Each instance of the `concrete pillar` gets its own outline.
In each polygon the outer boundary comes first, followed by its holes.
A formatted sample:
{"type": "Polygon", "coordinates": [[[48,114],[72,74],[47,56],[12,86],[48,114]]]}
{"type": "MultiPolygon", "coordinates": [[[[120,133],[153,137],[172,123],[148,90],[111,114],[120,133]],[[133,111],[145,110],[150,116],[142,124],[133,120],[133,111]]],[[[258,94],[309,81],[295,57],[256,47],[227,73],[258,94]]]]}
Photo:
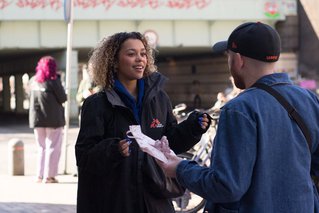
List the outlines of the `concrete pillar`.
{"type": "Polygon", "coordinates": [[[20,74],[16,74],[18,75],[15,75],[15,89],[16,105],[16,112],[21,113],[23,113],[25,111],[23,107],[23,102],[25,97],[24,96],[24,91],[22,77],[24,75],[20,74]]]}
{"type": "MultiPolygon", "coordinates": [[[[70,120],[77,120],[78,118],[78,105],[76,101],[76,95],[78,87],[78,71],[79,67],[78,60],[78,51],[72,51],[71,67],[71,71],[70,75],[71,77],[70,90],[70,99],[68,100],[70,104],[70,113],[69,111],[70,120]]],[[[63,73],[62,80],[64,84],[63,84],[65,87],[66,63],[66,49],[65,52],[58,53],[53,56],[57,59],[58,64],[58,68],[63,71],[63,73]]]]}
{"type": "Polygon", "coordinates": [[[22,141],[18,139],[11,139],[8,144],[8,169],[9,175],[24,175],[24,145],[22,141]]]}
{"type": "Polygon", "coordinates": [[[9,77],[11,76],[4,76],[2,77],[3,89],[3,110],[4,112],[8,112],[11,111],[10,105],[10,101],[11,95],[10,88],[9,77]]]}
{"type": "Polygon", "coordinates": [[[72,55],[71,74],[71,82],[70,86],[71,90],[70,97],[70,118],[71,120],[78,119],[78,105],[76,101],[76,95],[78,87],[78,71],[79,67],[78,62],[78,52],[76,51],[72,51],[72,55]]]}
{"type": "MultiPolygon", "coordinates": [[[[78,106],[76,100],[76,96],[78,85],[78,52],[76,51],[72,51],[71,65],[70,76],[70,81],[71,81],[69,86],[68,103],[64,103],[69,105],[69,113],[65,113],[70,115],[69,116],[69,120],[66,120],[66,124],[64,130],[64,136],[62,148],[61,153],[61,158],[60,162],[64,165],[59,167],[63,169],[63,173],[66,174],[68,173],[68,167],[67,169],[68,161],[68,148],[69,144],[68,139],[68,130],[70,121],[78,121],[78,106]]],[[[65,83],[66,67],[66,61],[67,51],[65,50],[64,52],[58,53],[53,56],[57,59],[59,68],[64,71],[64,77],[62,78],[65,83]]]]}

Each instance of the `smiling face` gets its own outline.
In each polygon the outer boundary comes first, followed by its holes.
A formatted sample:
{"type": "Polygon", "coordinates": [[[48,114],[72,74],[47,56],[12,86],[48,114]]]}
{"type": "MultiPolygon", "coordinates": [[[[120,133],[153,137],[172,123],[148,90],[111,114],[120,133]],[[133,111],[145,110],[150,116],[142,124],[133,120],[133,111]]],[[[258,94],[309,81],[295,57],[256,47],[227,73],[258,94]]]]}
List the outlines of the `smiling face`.
{"type": "Polygon", "coordinates": [[[146,50],[141,40],[137,39],[127,39],[126,41],[122,43],[121,48],[118,54],[118,62],[117,69],[118,79],[122,82],[135,81],[142,78],[147,64],[147,55],[146,50]]]}

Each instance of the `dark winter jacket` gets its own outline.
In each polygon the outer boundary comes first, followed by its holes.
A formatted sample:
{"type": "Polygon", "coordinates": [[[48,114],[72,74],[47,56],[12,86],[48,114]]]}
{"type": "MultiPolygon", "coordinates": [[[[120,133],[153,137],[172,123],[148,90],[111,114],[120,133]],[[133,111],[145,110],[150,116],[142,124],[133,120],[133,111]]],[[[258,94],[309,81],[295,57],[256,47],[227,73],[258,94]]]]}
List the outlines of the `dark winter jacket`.
{"type": "MultiPolygon", "coordinates": [[[[118,150],[118,142],[126,137],[126,133],[129,129],[129,125],[136,125],[137,123],[132,111],[124,105],[117,93],[113,90],[108,90],[91,96],[85,100],[83,105],[80,131],[76,143],[76,157],[79,174],[78,184],[77,213],[170,213],[174,212],[171,200],[166,198],[160,198],[147,187],[145,179],[147,178],[143,171],[146,167],[146,162],[154,159],[141,151],[135,141],[130,145],[131,152],[129,157],[122,157],[118,150]]],[[[163,135],[167,136],[171,147],[176,153],[180,153],[189,149],[200,140],[201,136],[205,131],[201,129],[198,123],[198,114],[194,113],[185,121],[178,125],[175,118],[172,113],[172,107],[168,96],[162,89],[165,79],[160,73],[154,73],[149,77],[145,78],[145,91],[142,108],[141,117],[141,126],[143,133],[154,139],[160,139],[163,135]]]]}
{"type": "Polygon", "coordinates": [[[64,109],[62,104],[67,100],[67,97],[64,89],[59,79],[53,80],[49,80],[45,82],[41,83],[36,82],[32,77],[30,83],[30,97],[29,120],[29,124],[30,128],[41,127],[53,127],[51,128],[61,127],[65,125],[64,109]]]}

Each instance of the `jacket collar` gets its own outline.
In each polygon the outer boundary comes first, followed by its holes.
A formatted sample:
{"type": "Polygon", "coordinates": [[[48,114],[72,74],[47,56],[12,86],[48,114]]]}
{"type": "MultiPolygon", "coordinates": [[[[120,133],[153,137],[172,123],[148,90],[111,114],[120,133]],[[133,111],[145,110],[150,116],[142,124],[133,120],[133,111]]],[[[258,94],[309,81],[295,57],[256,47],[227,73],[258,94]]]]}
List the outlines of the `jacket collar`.
{"type": "Polygon", "coordinates": [[[264,76],[258,80],[257,81],[256,83],[263,83],[267,85],[271,86],[279,84],[292,84],[292,82],[289,77],[287,73],[275,73],[268,75],[264,76]]]}
{"type": "Polygon", "coordinates": [[[155,72],[153,73],[147,77],[145,77],[145,93],[147,93],[151,90],[157,91],[163,88],[164,85],[167,80],[167,78],[165,76],[158,72],[155,72]]]}
{"type": "MultiPolygon", "coordinates": [[[[157,92],[163,88],[164,84],[167,80],[167,78],[160,73],[159,72],[155,72],[150,75],[144,78],[145,85],[144,102],[151,99],[157,92]]],[[[105,89],[104,91],[110,103],[114,106],[119,106],[126,107],[122,100],[114,90],[115,89],[105,89]]]]}
{"type": "Polygon", "coordinates": [[[112,89],[105,89],[104,92],[106,94],[107,98],[112,105],[115,106],[119,106],[126,107],[122,100],[120,98],[118,94],[112,89]]]}
{"type": "Polygon", "coordinates": [[[144,94],[144,78],[137,80],[138,90],[137,100],[130,94],[122,83],[117,79],[115,79],[114,85],[114,89],[120,97],[123,102],[127,107],[131,109],[137,122],[140,123],[140,119],[142,104],[142,102],[144,94]]]}

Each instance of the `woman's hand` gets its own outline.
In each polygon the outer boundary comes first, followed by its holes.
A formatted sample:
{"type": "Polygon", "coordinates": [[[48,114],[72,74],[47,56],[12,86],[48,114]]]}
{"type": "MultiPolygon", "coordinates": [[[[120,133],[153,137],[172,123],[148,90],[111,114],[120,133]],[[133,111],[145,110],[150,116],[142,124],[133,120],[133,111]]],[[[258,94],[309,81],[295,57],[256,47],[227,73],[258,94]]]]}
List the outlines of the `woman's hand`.
{"type": "Polygon", "coordinates": [[[202,129],[206,129],[209,125],[210,123],[210,119],[206,113],[203,113],[200,117],[199,115],[198,121],[202,129]]]}
{"type": "Polygon", "coordinates": [[[122,156],[127,157],[130,155],[130,149],[129,147],[132,142],[130,139],[124,139],[120,141],[119,144],[119,152],[120,152],[122,156]]]}

